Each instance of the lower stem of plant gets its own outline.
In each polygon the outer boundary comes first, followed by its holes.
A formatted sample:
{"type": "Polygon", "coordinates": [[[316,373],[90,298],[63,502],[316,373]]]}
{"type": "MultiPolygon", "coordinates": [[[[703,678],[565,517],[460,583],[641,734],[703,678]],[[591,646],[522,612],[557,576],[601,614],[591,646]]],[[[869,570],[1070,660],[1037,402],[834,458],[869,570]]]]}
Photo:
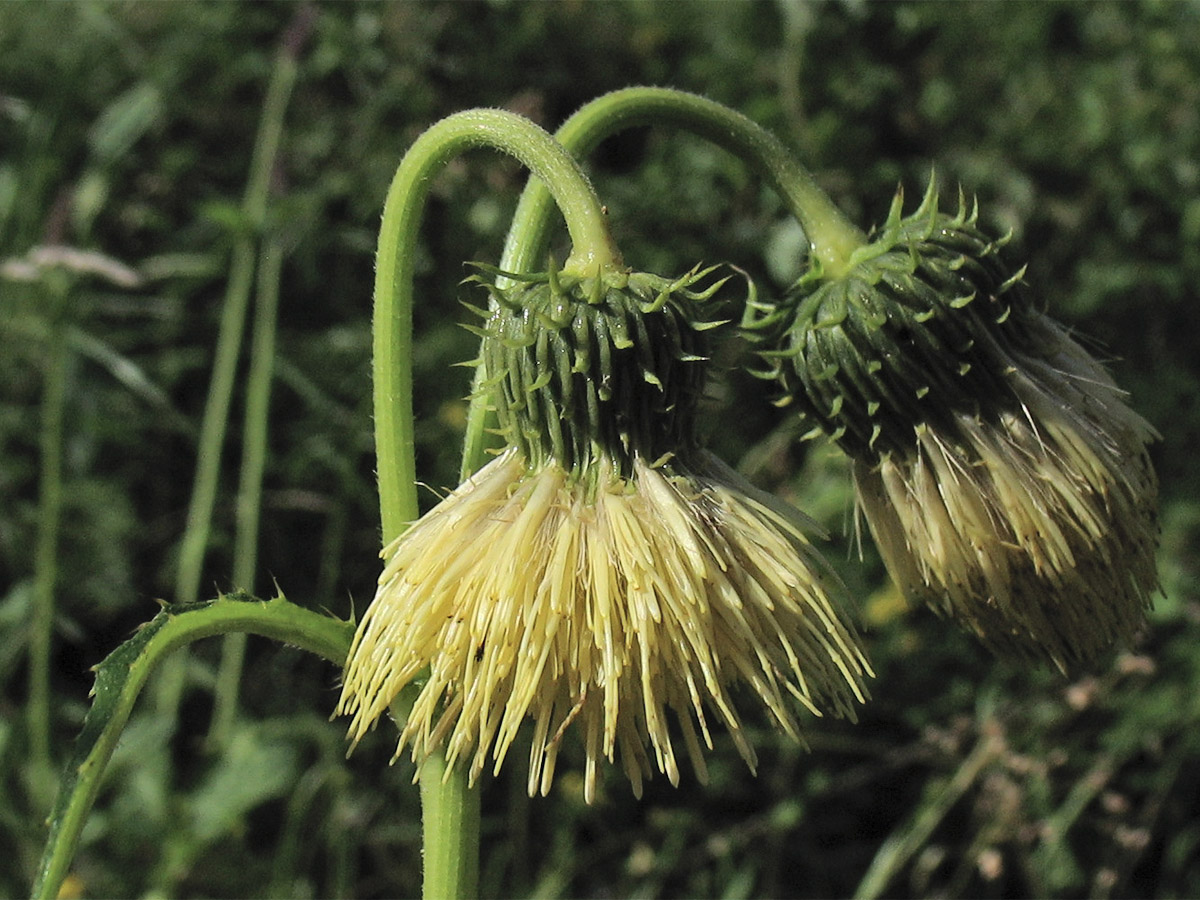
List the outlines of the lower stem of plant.
{"type": "Polygon", "coordinates": [[[467,774],[461,766],[448,770],[444,756],[439,752],[426,759],[420,769],[420,788],[423,824],[424,862],[424,880],[423,895],[426,900],[462,900],[478,896],[480,791],[470,786],[467,774]]]}

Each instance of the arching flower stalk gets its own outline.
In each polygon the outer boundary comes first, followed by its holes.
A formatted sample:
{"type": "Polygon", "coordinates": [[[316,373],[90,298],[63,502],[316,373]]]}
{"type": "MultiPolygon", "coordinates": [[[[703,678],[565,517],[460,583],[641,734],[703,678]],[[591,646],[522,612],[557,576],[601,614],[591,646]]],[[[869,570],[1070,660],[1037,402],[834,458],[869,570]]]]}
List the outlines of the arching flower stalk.
{"type": "Polygon", "coordinates": [[[694,410],[705,380],[706,325],[699,316],[719,284],[701,287],[711,269],[674,280],[609,270],[593,278],[551,270],[502,289],[481,275],[495,303],[484,315],[482,362],[509,447],[384,549],[386,564],[375,600],[362,618],[348,662],[339,712],[352,715],[351,737],[358,741],[406,685],[420,685],[397,747],[417,760],[442,750],[450,766],[467,765],[472,781],[489,766],[498,772],[525,720],[532,726],[529,793],[549,791],[562,741],[573,732],[581,738],[586,759],[585,798],[592,802],[600,761],[619,761],[637,794],[656,768],[678,783],[677,742],[704,778],[703,746],[712,747],[713,725],[723,724],[751,768],[756,754],[743,733],[741,703],[752,697],[787,734],[802,739],[796,700],[814,714],[853,715],[869,670],[853,628],[841,612],[841,584],[806,540],[804,517],[755,490],[699,446],[694,410]]]}
{"type": "Polygon", "coordinates": [[[1061,668],[1091,660],[1139,630],[1156,586],[1156,479],[1146,448],[1157,434],[1129,405],[1106,371],[1066,330],[1034,307],[1021,270],[1010,269],[1000,257],[1005,240],[991,240],[976,227],[977,212],[961,200],[955,217],[940,213],[932,183],[916,213],[902,218],[899,196],[880,235],[853,254],[846,274],[827,280],[816,266],[796,286],[787,304],[761,315],[752,327],[773,346],[763,353],[802,409],[852,457],[857,502],[889,570],[903,592],[959,622],[997,652],[1051,662],[1061,668]]]}

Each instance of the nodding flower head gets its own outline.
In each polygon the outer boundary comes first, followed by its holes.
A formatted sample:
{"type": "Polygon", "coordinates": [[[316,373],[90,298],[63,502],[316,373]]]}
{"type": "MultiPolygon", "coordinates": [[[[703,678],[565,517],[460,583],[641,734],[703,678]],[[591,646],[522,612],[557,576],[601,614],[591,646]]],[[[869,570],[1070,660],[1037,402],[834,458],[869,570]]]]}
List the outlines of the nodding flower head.
{"type": "Polygon", "coordinates": [[[752,323],[789,398],[852,457],[858,505],[895,580],[906,594],[955,619],[1000,653],[1050,661],[1061,668],[1091,660],[1139,630],[1156,585],[1157,485],[1146,447],[1157,434],[1129,405],[1106,371],[1066,330],[1034,307],[1021,269],[1010,268],[1000,254],[1005,240],[991,240],[977,227],[977,213],[961,201],[956,216],[940,213],[932,184],[917,212],[902,218],[899,196],[880,235],[856,252],[845,275],[828,281],[815,266],[780,306],[752,323]]]}
{"type": "Polygon", "coordinates": [[[708,342],[706,332],[725,323],[710,318],[715,294],[727,279],[719,279],[698,290],[715,269],[693,270],[675,281],[644,273],[611,272],[587,279],[552,269],[542,275],[520,276],[516,288],[500,290],[489,277],[503,274],[492,270],[469,280],[484,283],[492,297],[491,311],[477,310],[484,317],[482,359],[490,381],[484,388],[496,391],[497,415],[504,435],[535,467],[552,459],[577,476],[591,472],[600,458],[616,464],[620,474],[630,476],[634,457],[652,460],[693,453],[698,447],[694,411],[706,385],[708,342]]]}
{"type": "Polygon", "coordinates": [[[757,757],[744,732],[740,706],[751,698],[785,733],[803,739],[796,703],[816,714],[852,715],[870,672],[854,630],[841,609],[843,587],[805,537],[806,519],[759,492],[701,448],[695,433],[695,407],[705,378],[706,330],[699,315],[715,287],[697,288],[704,272],[674,281],[631,273],[584,280],[561,273],[522,280],[509,288],[488,284],[494,300],[481,332],[488,382],[509,447],[384,549],[385,567],[374,602],[363,616],[348,660],[339,711],[352,715],[351,736],[357,742],[406,685],[416,686],[415,701],[398,741],[417,761],[440,749],[452,765],[468,765],[472,780],[489,766],[498,772],[523,724],[531,729],[528,791],[549,791],[562,741],[578,736],[585,756],[585,799],[593,800],[599,764],[619,761],[637,793],[655,768],[678,783],[677,740],[702,778],[714,723],[724,726],[751,767],[757,757]]]}

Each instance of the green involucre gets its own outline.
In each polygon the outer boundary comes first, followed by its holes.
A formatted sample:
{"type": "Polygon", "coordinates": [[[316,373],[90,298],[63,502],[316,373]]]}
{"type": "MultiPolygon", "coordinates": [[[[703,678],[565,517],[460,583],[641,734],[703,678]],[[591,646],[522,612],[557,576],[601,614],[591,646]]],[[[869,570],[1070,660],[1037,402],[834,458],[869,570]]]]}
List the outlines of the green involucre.
{"type": "Polygon", "coordinates": [[[598,460],[609,461],[629,477],[635,456],[651,462],[689,453],[696,448],[695,410],[704,386],[709,348],[707,331],[723,323],[711,320],[712,298],[725,279],[703,284],[714,269],[695,269],[674,280],[645,273],[606,272],[597,277],[583,277],[553,269],[537,275],[513,275],[481,266],[482,274],[468,279],[485,285],[493,300],[490,311],[476,310],[485,319],[481,356],[487,376],[480,388],[492,394],[501,431],[534,467],[552,460],[579,476],[598,460]],[[501,274],[516,281],[511,287],[497,287],[494,276],[501,274]]]}
{"type": "Polygon", "coordinates": [[[931,185],[917,211],[902,219],[900,194],[877,238],[854,254],[846,274],[828,280],[817,264],[801,278],[781,305],[758,315],[748,326],[771,365],[769,375],[780,379],[791,399],[854,458],[877,459],[886,453],[911,453],[915,443],[914,428],[924,424],[953,431],[957,414],[988,418],[1013,407],[1016,400],[1006,381],[1012,352],[1030,342],[1029,318],[1036,315],[1022,280],[1024,268],[1011,269],[999,255],[1008,238],[991,239],[976,226],[977,212],[961,201],[955,216],[938,212],[937,196],[931,185]]]}

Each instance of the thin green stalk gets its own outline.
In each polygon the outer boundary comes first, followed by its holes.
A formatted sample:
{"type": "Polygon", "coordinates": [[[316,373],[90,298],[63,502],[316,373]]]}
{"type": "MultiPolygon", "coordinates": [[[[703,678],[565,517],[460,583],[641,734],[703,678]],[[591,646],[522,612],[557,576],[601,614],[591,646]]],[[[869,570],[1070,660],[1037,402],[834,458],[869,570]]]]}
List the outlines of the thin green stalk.
{"type": "Polygon", "coordinates": [[[855,900],[873,900],[884,895],[893,878],[924,844],[950,810],[978,778],[982,772],[998,758],[1004,749],[1003,739],[995,724],[985,720],[978,742],[951,778],[930,789],[905,822],[893,832],[881,846],[854,894],[855,900]]]}
{"type": "MultiPolygon", "coordinates": [[[[491,147],[515,156],[548,186],[565,218],[573,246],[564,268],[588,275],[622,264],[607,230],[603,208],[578,164],[555,140],[527,119],[500,110],[471,110],[448,117],[431,127],[414,143],[398,167],[387,196],[380,233],[376,267],[373,364],[377,462],[383,541],[387,546],[417,515],[412,399],[412,321],[414,257],[421,214],[434,174],[452,157],[471,147],[491,147]]],[[[424,841],[424,897],[429,898],[469,897],[478,893],[479,792],[469,788],[463,767],[447,771],[444,758],[436,753],[423,764],[420,774],[424,841]]]]}
{"type": "Polygon", "coordinates": [[[296,894],[295,876],[302,855],[302,839],[311,835],[306,833],[307,818],[319,793],[332,782],[335,786],[332,793],[339,793],[343,790],[342,783],[347,777],[347,770],[339,763],[321,763],[310,768],[297,782],[288,799],[283,819],[282,832],[274,848],[271,870],[271,877],[267,888],[263,893],[264,897],[286,900],[296,894]]]}
{"type": "Polygon", "coordinates": [[[69,869],[81,832],[99,790],[103,774],[143,686],[156,667],[174,651],[199,639],[232,632],[247,632],[261,635],[315,654],[339,665],[344,663],[353,633],[353,624],[294,605],[281,596],[265,602],[241,593],[199,603],[169,605],[97,666],[93,704],[64,773],[38,875],[31,895],[35,898],[56,898],[69,869]]]}
{"type": "MultiPolygon", "coordinates": [[[[238,589],[253,590],[256,574],[263,475],[267,458],[269,405],[274,363],[281,275],[284,253],[279,239],[271,238],[264,243],[260,259],[255,317],[247,382],[241,468],[235,515],[236,521],[232,576],[233,583],[238,589]]],[[[237,710],[238,691],[244,663],[246,634],[236,633],[225,636],[214,694],[214,714],[209,740],[214,750],[224,747],[232,732],[237,710]]]]}
{"type": "Polygon", "coordinates": [[[31,761],[38,775],[49,772],[52,722],[50,680],[59,536],[63,501],[63,449],[65,412],[70,355],[67,337],[67,287],[56,285],[50,329],[49,351],[42,403],[40,442],[39,508],[34,563],[33,605],[30,624],[29,691],[27,718],[31,761]]]}
{"type": "MultiPolygon", "coordinates": [[[[638,87],[615,91],[589,102],[564,123],[554,137],[579,160],[591,153],[603,140],[624,129],[645,125],[677,127],[708,139],[745,161],[780,194],[791,213],[799,220],[810,243],[810,252],[832,276],[844,270],[854,250],[866,243],[866,235],[844,216],[790,151],[774,135],[744,115],[703,97],[668,88],[638,87]]],[[[524,191],[515,212],[499,267],[508,272],[526,272],[544,263],[552,201],[544,185],[531,179],[524,191]]],[[[465,457],[471,461],[470,472],[482,462],[489,415],[487,404],[476,390],[468,413],[465,457]]],[[[477,371],[475,386],[479,386],[482,373],[477,371]]]]}
{"type": "MultiPolygon", "coordinates": [[[[219,479],[222,446],[224,442],[254,274],[256,248],[265,217],[271,177],[281,140],[285,111],[299,70],[294,47],[287,43],[279,53],[265,100],[242,204],[245,231],[235,244],[220,322],[211,381],[201,427],[191,501],[180,548],[180,558],[175,583],[175,602],[192,602],[199,596],[204,558],[208,544],[219,479]]],[[[156,684],[155,698],[158,711],[174,719],[184,687],[186,660],[182,654],[165,667],[156,684]]]]}

